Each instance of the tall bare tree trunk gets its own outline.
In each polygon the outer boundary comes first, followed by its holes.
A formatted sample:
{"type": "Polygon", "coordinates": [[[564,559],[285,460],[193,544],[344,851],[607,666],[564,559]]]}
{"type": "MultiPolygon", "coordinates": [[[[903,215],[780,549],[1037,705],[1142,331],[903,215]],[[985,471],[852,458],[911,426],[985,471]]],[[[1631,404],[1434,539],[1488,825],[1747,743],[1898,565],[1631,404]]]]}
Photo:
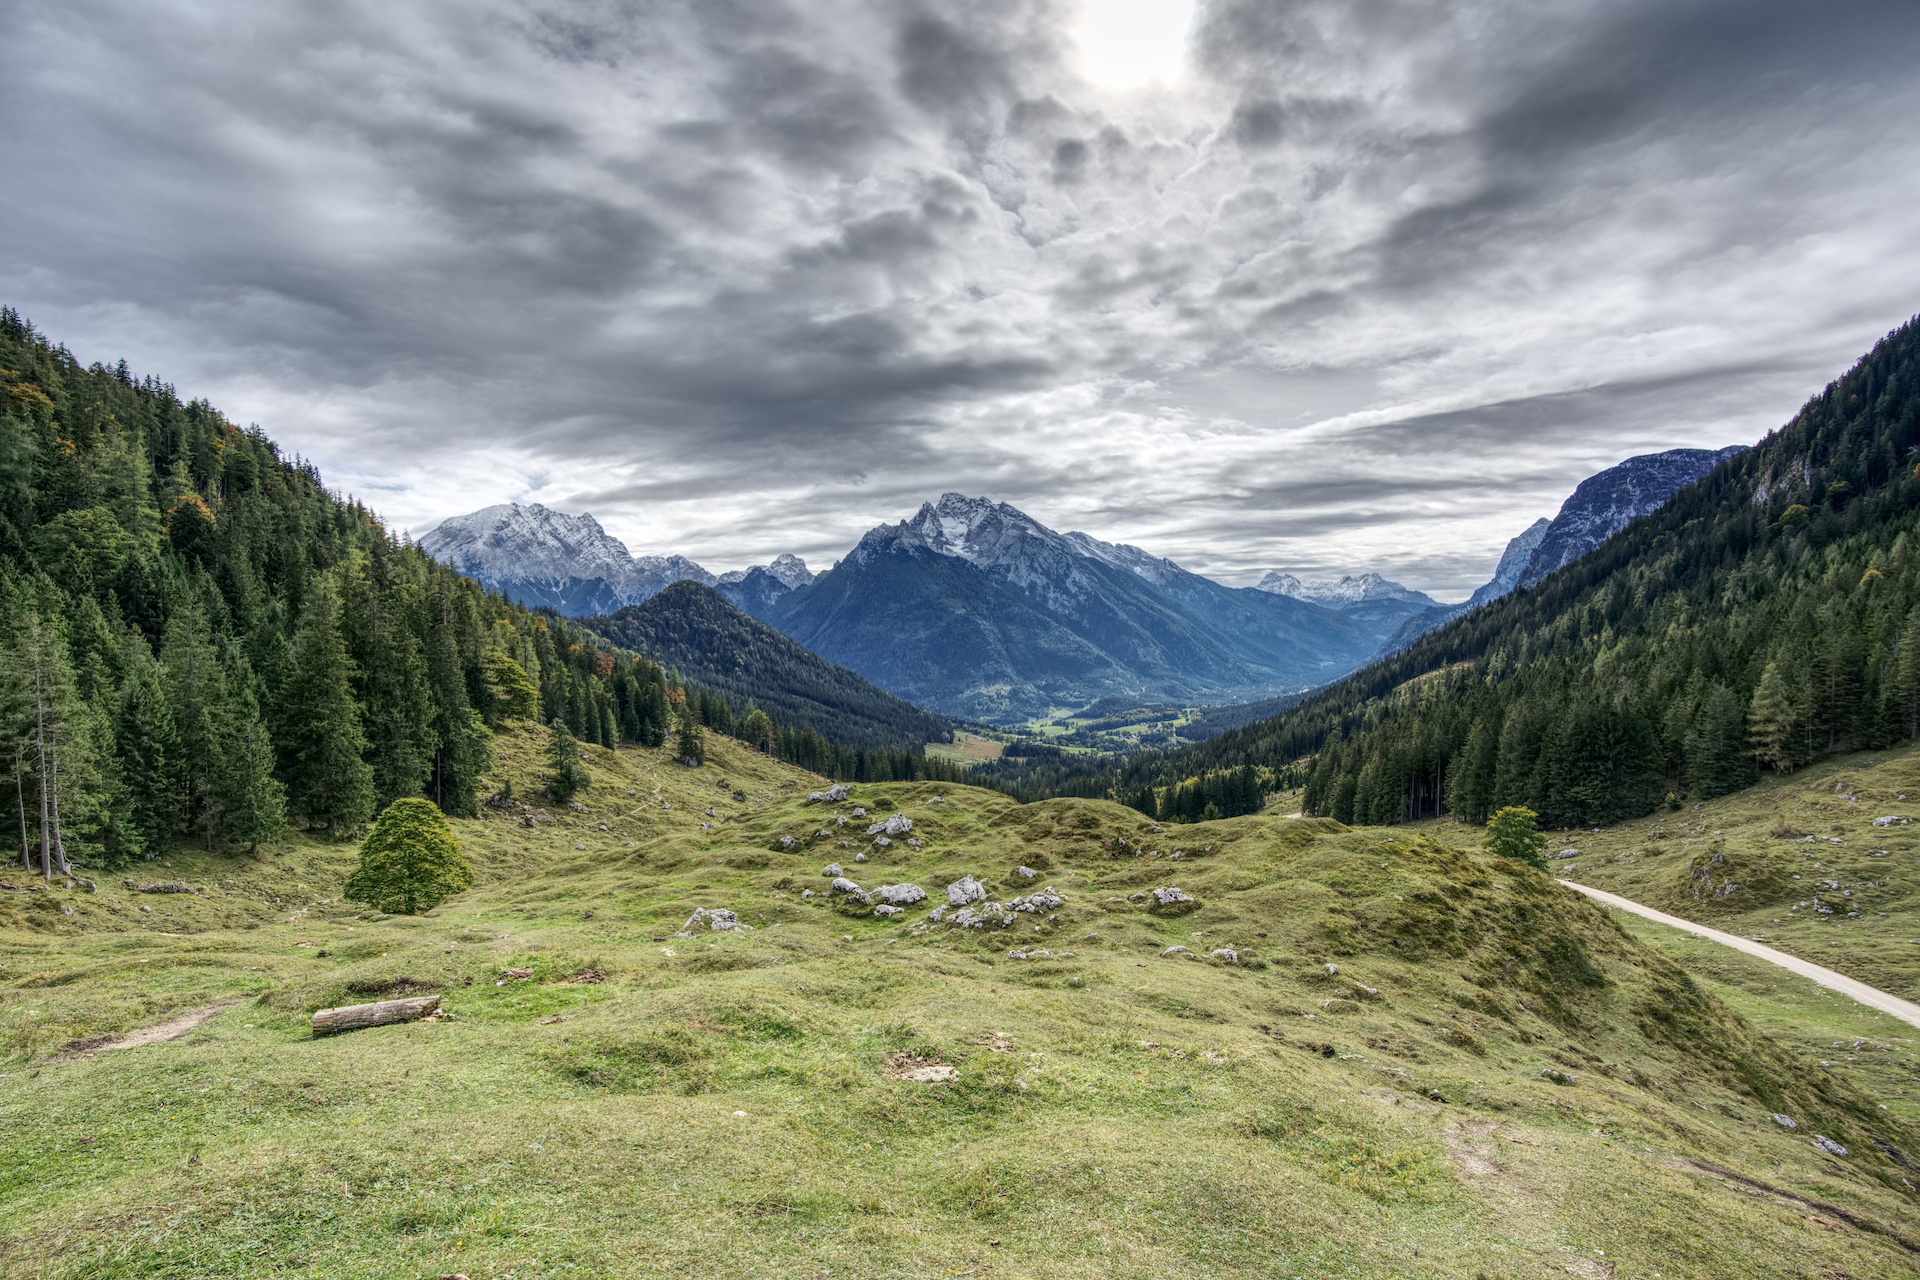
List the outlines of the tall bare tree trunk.
{"type": "Polygon", "coordinates": [[[16,758],[15,765],[17,802],[20,828],[21,848],[21,864],[24,869],[31,869],[32,862],[26,815],[24,805],[24,782],[18,767],[20,762],[16,758]]]}
{"type": "Polygon", "coordinates": [[[44,879],[51,880],[50,802],[45,735],[45,710],[42,692],[38,650],[36,645],[34,661],[34,683],[40,824],[41,868],[44,879]]]}
{"type": "Polygon", "coordinates": [[[54,863],[64,876],[71,874],[71,868],[64,851],[59,812],[58,767],[58,749],[56,736],[55,750],[50,762],[50,787],[53,822],[52,827],[52,848],[54,863]]]}

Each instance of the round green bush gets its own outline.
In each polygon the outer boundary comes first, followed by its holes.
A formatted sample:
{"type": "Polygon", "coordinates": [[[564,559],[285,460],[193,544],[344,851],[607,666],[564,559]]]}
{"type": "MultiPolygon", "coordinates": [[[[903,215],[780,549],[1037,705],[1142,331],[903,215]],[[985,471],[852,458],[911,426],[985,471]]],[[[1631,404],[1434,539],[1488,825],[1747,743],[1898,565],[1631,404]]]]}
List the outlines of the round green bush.
{"type": "Polygon", "coordinates": [[[419,914],[472,885],[473,871],[460,852],[457,837],[437,806],[421,798],[403,798],[389,805],[361,846],[360,864],[345,883],[344,896],[391,914],[419,914]]]}

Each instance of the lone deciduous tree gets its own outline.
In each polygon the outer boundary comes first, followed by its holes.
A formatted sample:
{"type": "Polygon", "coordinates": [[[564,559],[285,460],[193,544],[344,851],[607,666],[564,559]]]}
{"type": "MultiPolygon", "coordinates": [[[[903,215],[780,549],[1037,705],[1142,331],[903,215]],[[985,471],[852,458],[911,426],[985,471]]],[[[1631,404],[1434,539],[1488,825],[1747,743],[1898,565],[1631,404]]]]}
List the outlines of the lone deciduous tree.
{"type": "Polygon", "coordinates": [[[359,865],[347,880],[343,896],[392,914],[419,914],[471,886],[475,876],[459,850],[458,839],[437,806],[422,798],[401,798],[387,807],[362,845],[359,865]]]}
{"type": "Polygon", "coordinates": [[[1483,845],[1487,852],[1521,861],[1542,870],[1546,870],[1545,850],[1548,838],[1537,829],[1537,813],[1531,809],[1519,806],[1507,806],[1494,813],[1487,823],[1483,845]]]}

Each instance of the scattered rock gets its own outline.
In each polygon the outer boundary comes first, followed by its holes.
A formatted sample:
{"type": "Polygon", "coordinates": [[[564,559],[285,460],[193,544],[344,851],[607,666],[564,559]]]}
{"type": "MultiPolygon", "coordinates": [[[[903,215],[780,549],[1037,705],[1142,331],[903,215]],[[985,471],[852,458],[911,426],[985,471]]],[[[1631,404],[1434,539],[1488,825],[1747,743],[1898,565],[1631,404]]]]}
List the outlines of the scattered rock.
{"type": "Polygon", "coordinates": [[[1571,859],[1578,856],[1578,850],[1573,848],[1568,848],[1559,852],[1556,857],[1560,859],[1571,859]]]}
{"type": "Polygon", "coordinates": [[[874,907],[874,914],[881,916],[889,916],[901,914],[903,909],[899,907],[883,903],[874,907]]]}
{"type": "Polygon", "coordinates": [[[1845,1157],[1850,1154],[1848,1149],[1836,1142],[1822,1135],[1815,1135],[1812,1142],[1816,1147],[1829,1154],[1841,1157],[1845,1157]]]}
{"type": "Polygon", "coordinates": [[[912,830],[913,824],[911,819],[897,813],[883,821],[870,825],[867,831],[868,836],[881,835],[891,837],[903,835],[912,830]]]}
{"type": "Polygon", "coordinates": [[[891,844],[891,840],[885,835],[881,835],[874,838],[875,845],[882,848],[887,847],[891,844]]]}
{"type": "Polygon", "coordinates": [[[1545,1068],[1540,1074],[1541,1078],[1557,1085],[1568,1086],[1575,1084],[1575,1079],[1572,1074],[1553,1068],[1545,1068]]]}
{"type": "Polygon", "coordinates": [[[835,784],[824,791],[816,791],[808,793],[807,802],[839,803],[844,801],[848,795],[849,789],[846,784],[835,784]]]}
{"type": "Polygon", "coordinates": [[[848,822],[848,817],[843,814],[841,815],[837,815],[836,822],[836,826],[844,827],[848,822]]]}
{"type": "Polygon", "coordinates": [[[1184,954],[1192,954],[1187,947],[1180,945],[1173,945],[1165,949],[1160,953],[1163,958],[1168,957],[1172,957],[1184,954]]]}
{"type": "Polygon", "coordinates": [[[1232,946],[1223,946],[1208,953],[1210,958],[1218,959],[1225,963],[1236,964],[1239,960],[1239,953],[1232,946]]]}
{"type": "Polygon", "coordinates": [[[1338,965],[1330,962],[1324,965],[1326,973],[1331,976],[1337,974],[1338,970],[1338,965]]]}
{"type": "Polygon", "coordinates": [[[722,908],[700,908],[695,910],[682,927],[674,936],[679,937],[691,936],[698,926],[704,923],[713,931],[748,930],[752,928],[740,923],[734,911],[722,908]]]}
{"type": "Polygon", "coordinates": [[[863,902],[870,901],[867,894],[853,881],[841,876],[833,879],[829,887],[833,893],[845,896],[863,902]]]}
{"type": "Polygon", "coordinates": [[[1183,914],[1197,908],[1199,902],[1190,895],[1177,887],[1168,886],[1151,890],[1148,909],[1160,914],[1173,915],[1183,914]]]}
{"type": "Polygon", "coordinates": [[[1787,1129],[1792,1130],[1797,1128],[1797,1124],[1791,1117],[1778,1113],[1774,1113],[1771,1118],[1781,1126],[1787,1129]]]}
{"type": "Polygon", "coordinates": [[[969,874],[948,886],[946,890],[947,901],[951,906],[960,907],[973,902],[984,900],[988,896],[985,887],[969,874]]]}
{"type": "Polygon", "coordinates": [[[586,807],[583,803],[576,801],[569,801],[566,806],[569,810],[579,812],[586,812],[586,807]]]}
{"type": "Polygon", "coordinates": [[[815,895],[813,889],[803,889],[801,895],[802,899],[812,899],[815,895]]]}
{"type": "Polygon", "coordinates": [[[532,979],[533,971],[529,966],[505,969],[496,981],[496,986],[503,986],[510,981],[518,982],[532,979]]]}
{"type": "Polygon", "coordinates": [[[777,842],[778,846],[781,851],[789,851],[796,847],[800,842],[794,837],[787,835],[782,835],[777,842]]]}
{"type": "Polygon", "coordinates": [[[1015,948],[1009,952],[1009,959],[1024,960],[1051,958],[1053,953],[1047,949],[1039,948],[1015,948]]]}
{"type": "Polygon", "coordinates": [[[922,1083],[947,1083],[958,1082],[957,1070],[951,1065],[934,1055],[916,1055],[901,1053],[888,1058],[885,1073],[889,1078],[922,1083]]]}
{"type": "Polygon", "coordinates": [[[844,875],[844,868],[836,862],[834,863],[829,863],[823,870],[822,874],[828,877],[838,877],[844,875]]]}
{"type": "Polygon", "coordinates": [[[130,881],[125,881],[125,886],[135,892],[149,894],[184,894],[192,892],[191,888],[183,881],[155,882],[137,885],[130,881]]]}
{"type": "Polygon", "coordinates": [[[1024,897],[1016,897],[1006,904],[1010,910],[1034,913],[1052,911],[1064,905],[1067,900],[1050,886],[1045,889],[1024,897]]]}
{"type": "Polygon", "coordinates": [[[854,859],[855,863],[863,863],[867,861],[866,855],[864,851],[856,852],[854,859]]]}
{"type": "Polygon", "coordinates": [[[873,896],[883,903],[900,907],[911,905],[924,900],[927,896],[926,891],[916,884],[907,883],[895,885],[881,885],[873,892],[873,896]]]}
{"type": "Polygon", "coordinates": [[[1024,879],[1030,880],[1037,877],[1038,871],[1023,865],[1015,868],[1015,874],[1024,879]]]}
{"type": "Polygon", "coordinates": [[[862,807],[855,807],[852,812],[852,816],[858,818],[867,816],[866,810],[862,807]]]}

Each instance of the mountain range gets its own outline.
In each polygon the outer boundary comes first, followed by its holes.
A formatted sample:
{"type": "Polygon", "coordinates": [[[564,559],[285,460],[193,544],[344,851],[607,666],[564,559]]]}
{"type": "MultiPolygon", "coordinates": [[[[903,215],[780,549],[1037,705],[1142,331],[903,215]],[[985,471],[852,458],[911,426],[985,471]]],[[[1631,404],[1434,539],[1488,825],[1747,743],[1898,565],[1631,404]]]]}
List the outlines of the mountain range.
{"type": "Polygon", "coordinates": [[[1135,547],[1052,530],[1010,505],[950,492],[901,523],[872,528],[843,560],[818,575],[794,555],[719,575],[682,556],[634,556],[589,515],[572,516],[540,505],[502,504],[444,521],[418,542],[423,550],[515,600],[577,617],[616,616],[678,582],[696,583],[818,655],[895,695],[947,715],[1006,724],[1110,695],[1194,704],[1274,703],[1340,677],[1451,620],[1573,562],[1716,466],[1737,450],[1684,449],[1633,458],[1581,482],[1553,520],[1539,520],[1509,544],[1492,578],[1465,602],[1450,605],[1372,572],[1322,581],[1271,571],[1253,588],[1227,587],[1135,547]]]}

